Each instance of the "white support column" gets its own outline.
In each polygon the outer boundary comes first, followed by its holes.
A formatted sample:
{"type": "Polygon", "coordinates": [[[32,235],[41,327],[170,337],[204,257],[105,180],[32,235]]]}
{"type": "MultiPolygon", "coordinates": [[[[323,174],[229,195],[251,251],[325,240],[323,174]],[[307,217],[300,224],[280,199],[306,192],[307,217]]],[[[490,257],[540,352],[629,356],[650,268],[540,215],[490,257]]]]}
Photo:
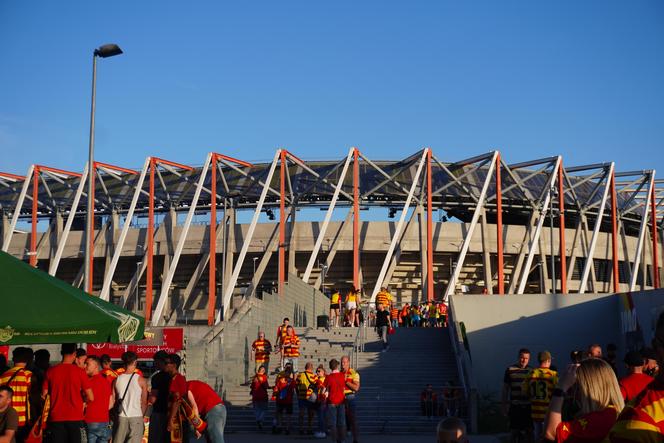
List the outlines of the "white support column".
{"type": "MultiPolygon", "coordinates": [[[[605,208],[611,186],[611,178],[614,167],[614,163],[612,162],[609,167],[608,173],[605,177],[605,186],[600,206],[598,212],[589,248],[587,253],[586,260],[580,283],[579,293],[585,293],[586,288],[589,275],[592,270],[594,275],[593,259],[594,253],[605,208]]],[[[596,292],[597,288],[593,287],[596,292]]]]}
{"type": "Polygon", "coordinates": [[[497,151],[493,154],[487,173],[486,178],[484,183],[467,233],[465,237],[457,260],[457,264],[453,271],[446,289],[444,298],[447,300],[448,298],[454,291],[456,283],[464,263],[467,252],[469,248],[473,233],[483,209],[489,185],[493,177],[497,158],[497,151]]]}
{"type": "Polygon", "coordinates": [[[10,245],[11,239],[17,223],[28,189],[33,178],[34,165],[31,165],[28,170],[16,205],[14,211],[8,231],[5,234],[2,247],[2,252],[7,252],[10,245]]]}
{"type": "MultiPolygon", "coordinates": [[[[647,231],[650,205],[645,203],[638,239],[637,248],[632,269],[629,291],[633,291],[636,290],[636,285],[639,272],[639,267],[642,254],[645,236],[647,231]]],[[[649,201],[652,192],[654,192],[654,171],[651,174],[648,194],[647,192],[646,202],[649,201]]]]}
{"type": "Polygon", "coordinates": [[[422,156],[415,175],[412,180],[412,182],[405,204],[403,208],[388,250],[371,296],[370,302],[373,303],[382,285],[392,257],[392,255],[400,239],[401,231],[403,227],[406,215],[409,208],[423,168],[425,164],[429,148],[423,150],[422,156]]]}
{"type": "MultiPolygon", "coordinates": [[[[251,242],[255,228],[257,224],[267,193],[270,188],[270,184],[280,156],[281,150],[278,148],[270,168],[251,222],[236,263],[234,269],[223,296],[223,312],[225,317],[229,308],[232,295],[247,252],[251,242]]],[[[221,319],[221,311],[218,311],[215,323],[216,325],[221,319]]]]}
{"type": "Polygon", "coordinates": [[[546,192],[542,208],[539,215],[536,230],[532,239],[530,239],[528,247],[528,254],[525,265],[522,269],[519,285],[517,290],[517,294],[523,294],[531,268],[537,247],[539,243],[539,238],[551,200],[551,189],[556,182],[561,161],[561,157],[558,157],[549,179],[546,185],[548,189],[546,192]]]}
{"type": "Polygon", "coordinates": [[[162,315],[169,294],[170,288],[186,239],[194,215],[196,210],[198,201],[211,163],[212,155],[210,152],[207,156],[200,175],[189,210],[180,234],[173,258],[163,281],[162,281],[160,294],[157,303],[152,320],[152,326],[158,326],[163,322],[162,315]]]}
{"type": "Polygon", "coordinates": [[[53,277],[56,273],[61,258],[71,229],[71,226],[75,217],[82,194],[84,190],[88,172],[87,161],[79,182],[74,198],[62,235],[57,235],[58,243],[56,253],[53,260],[51,262],[49,268],[49,274],[53,277]]]}
{"type": "Polygon", "coordinates": [[[304,282],[308,282],[311,273],[324,238],[337,201],[346,176],[349,165],[353,157],[354,148],[351,148],[344,165],[338,182],[335,189],[332,199],[326,213],[321,229],[319,233],[302,279],[304,282]]]}
{"type": "Polygon", "coordinates": [[[135,190],[128,212],[127,212],[121,233],[114,251],[113,257],[111,261],[110,266],[105,272],[104,280],[100,297],[103,300],[108,301],[111,283],[118,262],[122,252],[122,248],[128,232],[139,197],[141,193],[146,174],[150,164],[150,157],[146,158],[146,159],[138,181],[135,190]]]}

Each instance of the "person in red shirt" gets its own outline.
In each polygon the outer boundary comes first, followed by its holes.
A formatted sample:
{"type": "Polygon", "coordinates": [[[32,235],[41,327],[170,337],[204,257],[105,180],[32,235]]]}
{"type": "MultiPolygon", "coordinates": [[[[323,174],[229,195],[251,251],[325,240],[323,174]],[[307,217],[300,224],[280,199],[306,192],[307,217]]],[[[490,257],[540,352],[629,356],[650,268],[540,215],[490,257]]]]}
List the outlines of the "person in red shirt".
{"type": "Polygon", "coordinates": [[[62,362],[48,369],[43,385],[42,392],[43,397],[50,396],[50,409],[46,431],[50,437],[49,441],[53,442],[84,443],[87,439],[84,417],[84,398],[89,402],[94,402],[94,395],[85,371],[74,364],[76,356],[76,343],[66,343],[61,346],[62,362]]]}
{"type": "Polygon", "coordinates": [[[194,380],[186,382],[187,390],[187,397],[193,409],[207,424],[205,433],[211,443],[224,443],[224,430],[226,419],[226,408],[223,401],[215,391],[207,384],[203,382],[194,380]]]}
{"type": "Polygon", "coordinates": [[[83,348],[77,348],[76,351],[76,357],[74,363],[75,365],[84,370],[85,370],[87,357],[87,353],[85,349],[83,348]]]}
{"type": "Polygon", "coordinates": [[[340,364],[338,360],[332,359],[329,363],[331,373],[325,376],[324,386],[327,392],[327,405],[328,417],[330,428],[330,436],[333,441],[338,441],[346,436],[345,403],[345,395],[344,391],[346,387],[346,378],[345,374],[339,371],[340,364]]]}
{"type": "Polygon", "coordinates": [[[171,406],[167,429],[170,433],[172,429],[172,424],[176,417],[179,407],[180,399],[187,397],[187,389],[186,378],[178,372],[181,362],[181,358],[176,354],[169,354],[165,361],[164,369],[171,377],[171,381],[169,387],[169,395],[171,406]]]}
{"type": "Polygon", "coordinates": [[[558,387],[554,389],[545,424],[545,438],[560,443],[603,442],[616,422],[619,413],[624,407],[624,403],[615,374],[609,364],[600,358],[589,358],[578,363],[569,365],[566,374],[558,381],[558,387]],[[579,411],[574,419],[569,421],[563,421],[561,412],[565,395],[568,391],[573,392],[574,401],[579,407],[579,411]]]}
{"type": "Polygon", "coordinates": [[[250,394],[252,398],[252,403],[257,424],[259,430],[263,430],[262,423],[268,408],[268,396],[267,392],[270,388],[265,366],[260,366],[252,380],[250,387],[250,394]]]}
{"type": "Polygon", "coordinates": [[[629,375],[625,376],[619,382],[621,393],[626,403],[634,399],[653,381],[653,378],[643,372],[645,360],[639,351],[630,351],[625,356],[624,361],[627,366],[629,371],[629,375]]]}
{"type": "Polygon", "coordinates": [[[280,357],[281,357],[279,369],[283,371],[285,363],[284,361],[283,342],[287,334],[287,329],[289,325],[289,318],[285,317],[283,320],[282,324],[278,327],[277,331],[276,342],[275,340],[276,346],[275,353],[280,353],[280,357]]]}
{"type": "Polygon", "coordinates": [[[287,436],[290,432],[290,423],[293,412],[293,398],[296,387],[296,383],[294,378],[292,366],[287,363],[283,372],[278,373],[273,390],[273,397],[276,402],[276,424],[271,431],[276,434],[281,433],[282,429],[287,436]]]}
{"type": "Polygon", "coordinates": [[[95,356],[88,356],[85,365],[85,371],[89,378],[90,387],[93,393],[93,400],[87,402],[84,417],[87,426],[88,440],[89,443],[107,443],[111,437],[111,432],[109,412],[114,403],[114,396],[110,385],[107,380],[100,371],[102,365],[100,359],[95,356]]]}

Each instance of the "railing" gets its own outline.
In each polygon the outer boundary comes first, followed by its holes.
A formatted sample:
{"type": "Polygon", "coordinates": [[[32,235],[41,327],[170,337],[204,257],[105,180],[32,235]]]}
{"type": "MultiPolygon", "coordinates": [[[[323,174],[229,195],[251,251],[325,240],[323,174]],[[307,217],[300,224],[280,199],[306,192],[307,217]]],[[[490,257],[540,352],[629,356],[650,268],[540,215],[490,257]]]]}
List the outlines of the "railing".
{"type": "Polygon", "coordinates": [[[357,330],[356,334],[352,348],[351,355],[351,366],[355,368],[358,366],[358,358],[360,352],[364,352],[364,348],[366,340],[366,332],[368,325],[368,317],[369,303],[364,307],[364,321],[360,325],[357,330]]]}
{"type": "Polygon", "coordinates": [[[455,317],[452,300],[450,299],[448,311],[448,329],[450,332],[450,338],[455,356],[455,360],[461,384],[463,388],[467,404],[468,418],[471,430],[471,432],[477,432],[477,411],[478,407],[477,396],[477,390],[473,380],[470,356],[466,349],[462,338],[459,333],[460,326],[455,317]]]}

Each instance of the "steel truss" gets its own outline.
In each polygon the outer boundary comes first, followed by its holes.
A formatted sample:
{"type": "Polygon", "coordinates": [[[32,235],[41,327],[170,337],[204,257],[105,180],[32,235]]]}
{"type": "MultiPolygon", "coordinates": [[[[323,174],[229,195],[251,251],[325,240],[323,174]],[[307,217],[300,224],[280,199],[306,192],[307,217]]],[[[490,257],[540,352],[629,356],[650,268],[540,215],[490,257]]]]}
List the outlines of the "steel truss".
{"type": "MultiPolygon", "coordinates": [[[[107,249],[96,254],[107,257],[98,296],[109,301],[116,271],[129,230],[137,217],[147,216],[146,235],[138,266],[118,303],[130,307],[130,295],[145,273],[145,317],[155,325],[173,322],[178,315],[174,306],[168,306],[173,281],[194,217],[201,212],[209,214],[208,242],[201,246],[199,262],[184,291],[181,306],[191,303],[193,291],[207,268],[207,320],[211,326],[229,315],[233,295],[261,213],[279,207],[279,219],[244,295],[253,295],[274,252],[278,254],[278,289],[280,294],[290,271],[320,288],[322,273],[332,266],[341,240],[352,229],[352,283],[358,289],[371,284],[369,301],[373,301],[381,286],[389,284],[402,252],[402,241],[415,219],[420,219],[422,293],[427,300],[435,298],[435,285],[443,283],[445,297],[460,290],[460,277],[478,223],[481,227],[484,285],[488,293],[525,293],[531,273],[537,269],[550,280],[542,290],[567,292],[578,261],[584,256],[577,292],[603,291],[595,272],[595,252],[601,235],[611,235],[612,290],[636,289],[641,268],[641,286],[661,287],[660,243],[664,233],[664,180],[655,180],[655,171],[616,171],[613,163],[565,167],[562,157],[551,157],[509,165],[497,151],[450,163],[441,161],[428,147],[398,162],[375,161],[353,146],[342,160],[335,162],[306,162],[285,149],[278,149],[270,164],[254,164],[217,153],[209,153],[200,168],[149,156],[140,171],[96,162],[93,196],[85,194],[86,172],[81,174],[33,164],[24,176],[0,172],[0,209],[2,213],[2,251],[10,251],[19,222],[30,222],[29,248],[17,254],[37,267],[39,257],[48,258],[48,272],[56,276],[75,219],[84,215],[88,198],[94,199],[95,216],[108,219],[90,238],[92,251],[99,240],[106,238],[107,249]],[[364,240],[360,230],[362,208],[386,207],[399,216],[376,280],[363,282],[360,258],[364,240]],[[296,211],[305,207],[319,207],[326,212],[303,271],[297,271],[292,242],[296,211]],[[445,225],[433,222],[433,210],[441,210],[465,223],[463,238],[446,282],[440,270],[434,267],[434,257],[445,225]],[[253,215],[236,257],[232,252],[236,209],[253,208],[253,215]],[[526,221],[523,242],[505,258],[505,226],[516,220],[526,221]],[[154,244],[157,235],[166,235],[167,247],[155,305],[154,244]],[[554,264],[549,268],[544,264],[546,239],[541,235],[547,219],[558,224],[558,243],[554,244],[552,231],[549,252],[554,264]],[[334,209],[347,206],[349,214],[334,234],[328,232],[334,209]],[[324,240],[332,236],[322,267],[317,265],[324,240]],[[36,225],[40,219],[49,221],[47,232],[39,236],[36,225]],[[186,216],[176,236],[177,213],[186,211],[186,216]],[[620,261],[629,280],[621,289],[620,261]],[[635,248],[629,248],[629,234],[638,231],[635,248]],[[217,267],[218,247],[222,252],[221,280],[217,267]],[[51,250],[47,255],[40,250],[50,237],[51,250]],[[162,224],[155,221],[155,213],[165,214],[162,224]],[[495,236],[489,232],[489,222],[495,222],[495,236]],[[571,242],[565,230],[574,229],[571,242]],[[217,216],[218,208],[224,211],[220,222],[217,216]],[[649,252],[651,268],[643,257],[649,252]]],[[[87,292],[94,293],[92,277],[87,292]]],[[[81,283],[82,266],[75,283],[81,283]]]]}

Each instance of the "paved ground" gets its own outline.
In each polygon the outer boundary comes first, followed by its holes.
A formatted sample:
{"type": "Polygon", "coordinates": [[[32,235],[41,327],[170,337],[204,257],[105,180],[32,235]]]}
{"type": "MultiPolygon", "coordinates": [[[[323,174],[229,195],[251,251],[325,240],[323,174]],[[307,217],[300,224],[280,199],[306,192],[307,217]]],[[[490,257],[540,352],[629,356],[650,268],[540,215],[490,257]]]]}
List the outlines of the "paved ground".
{"type": "MultiPolygon", "coordinates": [[[[315,439],[311,437],[295,435],[285,436],[281,435],[261,434],[229,434],[225,436],[225,443],[270,443],[316,441],[329,443],[332,440],[326,439],[315,439]]],[[[366,435],[361,438],[361,443],[386,443],[419,442],[435,442],[435,436],[429,437],[425,435],[366,435]]],[[[490,435],[470,436],[470,443],[495,443],[499,442],[498,438],[490,435]]]]}

